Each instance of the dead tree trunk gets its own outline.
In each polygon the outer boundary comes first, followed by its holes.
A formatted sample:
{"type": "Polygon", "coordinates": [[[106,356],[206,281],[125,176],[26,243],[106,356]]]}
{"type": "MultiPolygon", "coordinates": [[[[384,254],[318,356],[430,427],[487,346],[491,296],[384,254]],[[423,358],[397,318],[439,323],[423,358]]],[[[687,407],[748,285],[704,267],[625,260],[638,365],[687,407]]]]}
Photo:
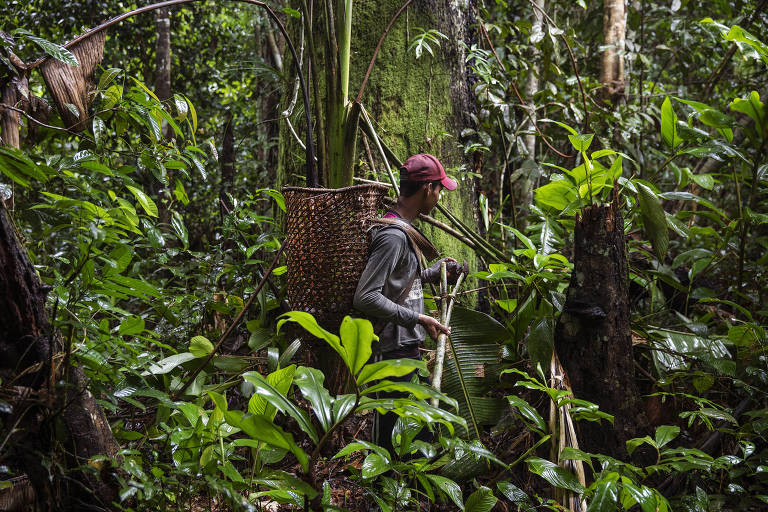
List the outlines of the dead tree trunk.
{"type": "Polygon", "coordinates": [[[603,85],[603,97],[615,105],[623,96],[625,88],[624,65],[624,55],[626,32],[626,11],[625,0],[604,0],[604,24],[603,28],[604,38],[604,48],[601,65],[601,75],[600,80],[603,85]]]}
{"type": "Polygon", "coordinates": [[[5,209],[0,205],[0,289],[0,377],[4,386],[3,398],[12,406],[10,412],[0,412],[0,423],[8,440],[4,452],[0,454],[0,463],[11,467],[12,471],[28,475],[36,494],[36,506],[30,503],[26,510],[63,510],[84,509],[86,504],[109,508],[117,496],[118,487],[109,471],[95,472],[68,469],[84,466],[99,467],[103,464],[93,459],[95,455],[116,456],[117,446],[104,413],[87,390],[86,380],[81,370],[54,363],[62,349],[53,332],[45,311],[45,301],[48,290],[40,281],[16,235],[13,225],[5,209]],[[67,382],[63,388],[52,385],[63,379],[67,382]]]}
{"type": "MultiPolygon", "coordinates": [[[[16,148],[20,148],[20,137],[19,130],[20,114],[16,111],[5,108],[1,108],[0,121],[2,132],[2,144],[16,148]]],[[[7,84],[2,87],[1,96],[3,104],[15,107],[18,107],[17,103],[20,96],[17,89],[16,79],[14,76],[7,84]]]]}
{"type": "Polygon", "coordinates": [[[614,415],[615,421],[613,429],[591,422],[582,422],[580,443],[585,450],[619,456],[626,453],[625,441],[633,437],[645,424],[636,389],[631,339],[628,287],[628,271],[623,221],[617,198],[610,205],[587,207],[576,220],[574,264],[565,307],[556,327],[555,338],[556,349],[570,380],[576,398],[588,400],[599,405],[601,411],[614,415]]]}

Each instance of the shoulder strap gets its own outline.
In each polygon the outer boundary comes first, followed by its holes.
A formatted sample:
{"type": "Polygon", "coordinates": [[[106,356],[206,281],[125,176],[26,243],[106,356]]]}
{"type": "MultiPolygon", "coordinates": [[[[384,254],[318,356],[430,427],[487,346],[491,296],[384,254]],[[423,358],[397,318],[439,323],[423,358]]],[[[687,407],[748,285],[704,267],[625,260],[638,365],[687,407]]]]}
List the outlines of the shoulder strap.
{"type": "Polygon", "coordinates": [[[379,218],[371,221],[372,225],[394,226],[402,230],[407,236],[417,256],[420,267],[422,262],[423,255],[427,262],[437,258],[441,255],[434,245],[416,228],[410,224],[400,219],[392,218],[379,218]]]}

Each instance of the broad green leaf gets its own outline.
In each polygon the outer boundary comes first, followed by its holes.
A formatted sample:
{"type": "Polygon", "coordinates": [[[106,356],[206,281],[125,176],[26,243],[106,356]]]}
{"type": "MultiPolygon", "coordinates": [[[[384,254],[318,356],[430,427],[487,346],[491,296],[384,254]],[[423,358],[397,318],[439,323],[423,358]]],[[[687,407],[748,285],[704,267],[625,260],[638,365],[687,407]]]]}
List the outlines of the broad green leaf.
{"type": "Polygon", "coordinates": [[[435,398],[458,410],[458,405],[455,399],[451,398],[436,390],[432,387],[428,385],[409,382],[383,380],[370,387],[363,390],[362,394],[368,395],[380,392],[385,393],[397,392],[400,393],[408,393],[419,399],[428,399],[435,398]]]}
{"type": "Polygon", "coordinates": [[[457,483],[450,479],[442,476],[431,474],[427,474],[426,477],[441,491],[451,499],[460,510],[465,510],[465,509],[462,497],[462,492],[460,487],[457,483]]]}
{"type": "Polygon", "coordinates": [[[140,88],[142,90],[146,93],[158,103],[160,103],[160,101],[158,97],[143,83],[137,79],[135,77],[131,76],[132,79],[140,88]]]}
{"type": "Polygon", "coordinates": [[[352,412],[356,404],[357,397],[353,394],[338,395],[333,402],[333,419],[334,423],[341,421],[352,412]]]}
{"type": "Polygon", "coordinates": [[[575,135],[569,135],[568,137],[572,145],[577,151],[582,152],[586,152],[590,146],[594,138],[594,134],[579,134],[575,135]]]}
{"type": "Polygon", "coordinates": [[[189,348],[189,352],[196,356],[194,357],[200,358],[208,356],[209,354],[213,352],[214,348],[213,344],[206,337],[197,335],[193,337],[190,342],[189,348]]]}
{"type": "Polygon", "coordinates": [[[173,210],[171,218],[171,224],[174,231],[177,236],[182,243],[186,249],[189,245],[189,238],[188,231],[185,224],[183,219],[180,213],[173,210]]]}
{"type": "Polygon", "coordinates": [[[133,316],[129,317],[122,321],[118,329],[118,334],[123,335],[134,335],[139,334],[144,331],[145,325],[144,319],[140,317],[133,316]]]}
{"type": "Polygon", "coordinates": [[[602,479],[595,484],[595,488],[588,506],[587,512],[611,512],[617,510],[618,492],[617,482],[612,479],[602,479]]]}
{"type": "Polygon", "coordinates": [[[638,190],[638,201],[640,208],[646,234],[650,240],[657,258],[661,261],[665,258],[669,245],[669,238],[667,227],[666,215],[657,196],[649,187],[642,183],[636,182],[638,190]]]}
{"type": "Polygon", "coordinates": [[[154,217],[158,217],[158,209],[155,203],[143,191],[138,188],[128,185],[126,187],[135,197],[142,208],[149,216],[154,217]]]}
{"type": "Polygon", "coordinates": [[[336,459],[345,456],[357,451],[367,450],[377,454],[385,460],[391,460],[391,455],[385,448],[370,442],[361,440],[357,440],[346,445],[336,454],[331,458],[336,459]]]}
{"type": "Polygon", "coordinates": [[[143,375],[156,375],[168,373],[177,367],[186,362],[196,359],[195,355],[189,352],[185,352],[177,354],[165,358],[155,363],[150,364],[149,369],[141,374],[143,375]]]}
{"type": "Polygon", "coordinates": [[[542,417],[529,403],[520,397],[512,395],[510,395],[505,398],[507,398],[511,406],[516,407],[523,418],[528,421],[529,426],[530,426],[538,431],[542,434],[546,433],[547,427],[545,420],[542,417]]]}
{"type": "Polygon", "coordinates": [[[579,482],[575,475],[565,469],[550,461],[536,457],[531,457],[525,460],[528,463],[530,471],[540,476],[556,487],[567,489],[579,494],[583,493],[585,489],[579,482]]]}
{"type": "Polygon", "coordinates": [[[492,490],[487,487],[483,486],[472,493],[467,499],[463,510],[466,512],[490,512],[498,500],[493,494],[492,490]]]}
{"type": "Polygon", "coordinates": [[[66,64],[73,66],[80,66],[75,56],[68,50],[62,46],[38,37],[30,35],[26,35],[27,38],[42,48],[45,53],[66,64]]]}
{"type": "Polygon", "coordinates": [[[176,108],[177,114],[177,118],[181,121],[186,120],[189,110],[188,104],[184,97],[178,94],[174,94],[174,104],[176,108]]]}
{"type": "MultiPolygon", "coordinates": [[[[290,387],[294,380],[296,369],[296,365],[290,365],[284,368],[280,368],[267,375],[267,382],[271,385],[283,396],[287,396],[290,387]]],[[[259,393],[254,393],[250,399],[248,409],[250,413],[264,416],[268,419],[273,420],[278,410],[272,405],[259,393]]]]}
{"type": "Polygon", "coordinates": [[[377,453],[370,453],[364,460],[362,464],[361,473],[362,477],[366,479],[372,478],[391,469],[391,467],[387,460],[377,453]]]}
{"type": "Polygon", "coordinates": [[[528,502],[530,501],[530,497],[521,489],[508,481],[502,481],[497,483],[497,489],[509,500],[513,503],[528,502]]]}
{"type": "Polygon", "coordinates": [[[365,365],[361,371],[357,378],[357,384],[361,386],[375,380],[383,379],[391,377],[402,377],[416,370],[427,369],[423,361],[412,359],[397,359],[395,360],[387,360],[365,365]]]}
{"type": "Polygon", "coordinates": [[[538,204],[552,208],[558,211],[562,211],[579,198],[577,190],[569,181],[563,179],[554,181],[534,190],[535,199],[538,204]]]}
{"type": "Polygon", "coordinates": [[[109,68],[102,74],[99,80],[98,87],[99,90],[103,90],[107,88],[114,80],[118,76],[122,73],[122,69],[118,68],[109,68]]]}
{"type": "Polygon", "coordinates": [[[95,141],[98,146],[102,141],[104,133],[106,130],[106,126],[103,120],[99,117],[94,117],[92,123],[92,129],[95,141]]]}
{"type": "Polygon", "coordinates": [[[637,448],[643,444],[648,444],[656,449],[656,445],[655,441],[648,436],[645,436],[641,438],[634,438],[626,441],[627,452],[631,455],[637,448]]]}
{"type": "Polygon", "coordinates": [[[317,369],[300,366],[296,371],[296,375],[294,381],[301,391],[303,396],[312,404],[312,408],[324,431],[328,431],[334,423],[333,405],[333,401],[327,389],[323,386],[324,376],[322,372],[317,369]]]}
{"type": "Polygon", "coordinates": [[[343,319],[340,330],[341,343],[345,350],[346,357],[342,356],[349,369],[353,376],[357,374],[370,358],[372,353],[371,346],[373,340],[377,338],[373,332],[373,327],[370,321],[363,319],[354,319],[347,316],[343,319]]]}
{"type": "Polygon", "coordinates": [[[545,316],[540,320],[531,328],[527,343],[528,352],[534,367],[539,364],[544,368],[548,367],[552,358],[554,343],[554,322],[552,316],[545,316]]]}
{"type": "Polygon", "coordinates": [[[291,452],[297,457],[304,471],[307,471],[308,461],[308,456],[294,441],[292,436],[262,416],[255,415],[251,415],[243,417],[241,413],[233,411],[226,411],[225,416],[227,423],[240,429],[246,434],[252,438],[291,452]]]}
{"type": "MultiPolygon", "coordinates": [[[[622,481],[622,493],[626,492],[632,499],[636,503],[640,505],[642,512],[657,512],[655,495],[650,489],[644,486],[639,486],[627,481],[622,481]]],[[[630,508],[634,503],[627,503],[626,508],[630,508]]]]}
{"type": "Polygon", "coordinates": [[[289,400],[284,396],[261,375],[256,372],[248,372],[243,375],[244,379],[254,385],[255,389],[254,393],[259,393],[266,400],[280,411],[289,415],[296,420],[302,430],[316,443],[319,441],[318,435],[305,411],[301,410],[298,406],[289,400]]]}
{"type": "Polygon", "coordinates": [[[311,334],[318,338],[323,339],[341,356],[342,360],[347,361],[347,354],[345,348],[342,347],[339,337],[327,331],[320,326],[312,315],[308,313],[300,311],[291,311],[280,316],[277,325],[277,331],[279,332],[282,325],[289,321],[296,322],[311,334]]]}
{"type": "Polygon", "coordinates": [[[678,135],[678,130],[677,126],[678,120],[668,96],[663,101],[661,108],[661,134],[664,141],[667,145],[673,149],[679,146],[683,141],[678,135]]]}
{"type": "Polygon", "coordinates": [[[768,119],[765,118],[767,113],[763,104],[757,91],[752,91],[747,99],[735,98],[730,105],[730,109],[747,115],[752,118],[757,126],[764,130],[768,119]]]}

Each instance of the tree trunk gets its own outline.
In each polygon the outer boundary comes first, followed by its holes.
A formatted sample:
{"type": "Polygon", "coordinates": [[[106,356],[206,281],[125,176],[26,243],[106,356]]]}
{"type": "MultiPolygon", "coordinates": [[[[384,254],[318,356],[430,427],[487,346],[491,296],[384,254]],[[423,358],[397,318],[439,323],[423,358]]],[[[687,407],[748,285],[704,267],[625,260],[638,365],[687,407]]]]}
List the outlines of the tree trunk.
{"type": "MultiPolygon", "coordinates": [[[[20,114],[12,110],[3,108],[0,114],[0,124],[2,139],[2,144],[16,148],[20,148],[20,139],[19,130],[20,114]]],[[[2,87],[2,103],[11,106],[18,107],[17,103],[20,95],[17,90],[16,79],[12,78],[7,84],[2,87]]]]}
{"type": "Polygon", "coordinates": [[[619,458],[626,453],[625,442],[645,426],[645,419],[641,411],[635,383],[631,337],[628,286],[628,271],[623,219],[619,207],[618,196],[610,205],[587,207],[576,220],[575,233],[574,265],[564,310],[557,324],[555,335],[556,350],[566,370],[576,398],[588,400],[599,405],[601,411],[614,415],[615,419],[614,427],[582,421],[580,443],[585,451],[605,453],[619,458]]]}
{"type": "Polygon", "coordinates": [[[27,509],[52,510],[73,510],[90,504],[108,508],[117,497],[118,486],[108,471],[96,472],[77,470],[73,468],[89,465],[101,469],[103,463],[93,459],[97,454],[113,458],[117,452],[117,446],[103,412],[86,388],[86,380],[81,370],[63,365],[63,372],[52,370],[53,355],[63,348],[57,343],[45,311],[45,300],[48,290],[40,281],[23,248],[17,240],[14,228],[4,207],[0,206],[0,289],[0,377],[3,383],[13,383],[12,410],[1,412],[2,425],[9,430],[8,452],[2,454],[2,463],[28,475],[36,494],[36,507],[29,503],[27,509]],[[63,379],[68,383],[62,390],[55,388],[52,384],[63,379]]]}
{"type": "Polygon", "coordinates": [[[604,48],[601,64],[601,75],[600,80],[603,85],[603,97],[615,105],[623,96],[625,87],[624,66],[624,59],[623,54],[625,47],[626,25],[626,11],[625,0],[604,0],[604,22],[603,26],[604,40],[604,48]]]}
{"type": "Polygon", "coordinates": [[[161,101],[165,101],[171,97],[171,71],[170,54],[171,50],[170,41],[170,15],[168,7],[155,10],[156,31],[157,37],[156,44],[155,67],[155,76],[154,85],[155,93],[161,101]]]}
{"type": "MultiPolygon", "coordinates": [[[[539,87],[539,62],[541,52],[535,44],[531,48],[528,73],[525,89],[525,98],[528,103],[526,107],[528,111],[528,116],[523,124],[523,130],[525,134],[523,139],[526,152],[525,158],[532,161],[536,159],[536,135],[535,131],[536,115],[535,104],[533,98],[539,87]]],[[[527,173],[521,176],[519,205],[526,211],[533,200],[533,181],[534,177],[527,173]]],[[[534,0],[539,9],[533,8],[532,11],[534,16],[531,34],[543,33],[543,16],[542,12],[546,9],[544,0],[534,0]]],[[[523,223],[518,223],[518,229],[524,229],[523,223]]],[[[534,165],[529,168],[534,169],[534,165]]]]}

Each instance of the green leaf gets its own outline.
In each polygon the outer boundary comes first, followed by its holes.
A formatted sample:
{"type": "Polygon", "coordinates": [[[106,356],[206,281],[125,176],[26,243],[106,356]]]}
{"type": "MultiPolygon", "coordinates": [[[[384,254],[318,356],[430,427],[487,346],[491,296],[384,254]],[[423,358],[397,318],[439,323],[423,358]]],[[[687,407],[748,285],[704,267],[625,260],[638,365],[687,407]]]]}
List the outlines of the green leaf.
{"type": "Polygon", "coordinates": [[[358,373],[370,358],[372,352],[371,345],[373,340],[378,338],[374,335],[372,323],[365,319],[355,319],[347,316],[343,319],[340,329],[341,343],[345,350],[346,357],[341,355],[353,376],[358,374],[358,373]]]}
{"type": "Polygon", "coordinates": [[[75,56],[68,50],[62,46],[38,37],[30,35],[26,35],[26,38],[38,45],[45,53],[66,64],[73,66],[80,66],[75,56]]]}
{"type": "Polygon", "coordinates": [[[316,443],[319,441],[318,435],[305,411],[301,410],[298,406],[289,400],[284,396],[261,375],[256,372],[247,372],[242,376],[245,380],[253,384],[255,388],[255,393],[259,393],[266,400],[280,411],[289,415],[296,420],[300,428],[316,443]]]}
{"type": "Polygon", "coordinates": [[[631,456],[636,449],[643,444],[648,444],[656,448],[656,444],[654,440],[652,440],[649,436],[645,436],[641,438],[634,438],[626,441],[627,452],[631,456]]]}
{"type": "Polygon", "coordinates": [[[279,332],[282,325],[289,321],[296,322],[311,334],[316,337],[325,340],[342,358],[345,362],[347,358],[346,350],[341,345],[339,337],[327,331],[320,326],[311,314],[300,311],[291,311],[280,316],[277,325],[277,331],[279,332]]]}
{"type": "Polygon", "coordinates": [[[530,502],[530,497],[523,490],[508,481],[502,481],[497,483],[497,489],[509,500],[513,503],[530,502]]]}
{"type": "Polygon", "coordinates": [[[109,68],[102,74],[99,80],[98,87],[99,90],[103,90],[107,88],[115,79],[118,76],[122,73],[122,69],[118,68],[109,68]]]}
{"type": "Polygon", "coordinates": [[[98,117],[94,117],[92,123],[92,129],[95,141],[98,146],[102,141],[103,135],[106,130],[106,126],[103,120],[98,117]]]}
{"type": "Polygon", "coordinates": [[[669,245],[669,238],[667,227],[666,215],[657,196],[649,187],[642,183],[636,182],[638,190],[638,201],[640,208],[646,234],[650,240],[657,258],[661,261],[665,258],[669,245]]]}
{"type": "Polygon", "coordinates": [[[118,334],[123,335],[134,335],[139,334],[143,332],[145,327],[145,322],[143,318],[133,316],[135,317],[130,317],[122,321],[118,329],[118,334]]]}
{"type": "Polygon", "coordinates": [[[748,98],[743,99],[739,98],[734,99],[730,105],[730,109],[747,115],[752,118],[757,126],[764,130],[766,125],[766,113],[764,105],[761,101],[757,91],[752,91],[748,98]]]}
{"type": "Polygon", "coordinates": [[[154,217],[158,217],[158,209],[155,203],[141,190],[135,187],[126,184],[126,188],[131,191],[143,209],[149,216],[154,217]]]}
{"type": "Polygon", "coordinates": [[[364,460],[362,465],[361,472],[362,477],[367,479],[372,478],[387,471],[391,468],[387,460],[377,453],[370,453],[364,460]]]}
{"type": "Polygon", "coordinates": [[[466,500],[464,511],[467,512],[490,512],[498,500],[493,494],[492,490],[487,487],[483,486],[472,493],[466,500]]]}
{"type": "Polygon", "coordinates": [[[590,146],[594,137],[594,134],[579,134],[575,135],[569,135],[568,137],[572,145],[577,151],[582,152],[586,152],[590,146]]]}
{"type": "Polygon", "coordinates": [[[160,103],[160,101],[153,91],[152,91],[143,83],[137,79],[135,77],[131,76],[132,80],[146,93],[153,99],[158,103],[160,103]]]}
{"type": "Polygon", "coordinates": [[[516,407],[523,418],[528,421],[528,425],[542,434],[545,434],[547,430],[547,426],[545,421],[539,413],[526,401],[520,397],[511,395],[506,397],[508,400],[511,406],[516,407]]]}
{"type": "Polygon", "coordinates": [[[661,134],[664,141],[667,145],[673,149],[680,145],[684,141],[678,136],[677,125],[677,117],[671,104],[669,97],[665,97],[661,107],[661,134]]]}
{"type": "Polygon", "coordinates": [[[204,336],[195,336],[190,340],[189,350],[195,357],[200,358],[207,356],[213,352],[214,348],[213,344],[204,336]]]}
{"type": "Polygon", "coordinates": [[[292,452],[300,462],[302,468],[306,473],[308,464],[308,456],[294,441],[292,436],[262,416],[254,415],[243,417],[241,413],[234,411],[226,411],[225,416],[227,423],[242,430],[246,434],[252,438],[266,443],[292,452]]]}
{"type": "Polygon", "coordinates": [[[596,482],[594,492],[587,508],[587,512],[611,512],[617,510],[618,492],[617,482],[615,480],[603,479],[596,482]]]}
{"type": "Polygon", "coordinates": [[[180,213],[176,211],[172,211],[171,223],[172,227],[175,233],[186,249],[189,245],[189,240],[188,231],[185,224],[183,219],[180,213]]]}
{"type": "Polygon", "coordinates": [[[186,362],[196,359],[195,355],[189,352],[185,352],[167,357],[155,363],[150,364],[149,369],[141,374],[143,375],[159,375],[168,373],[177,367],[186,362]]]}
{"type": "Polygon", "coordinates": [[[543,368],[547,368],[551,361],[554,345],[554,319],[550,316],[546,316],[537,322],[530,331],[527,344],[528,352],[534,368],[539,363],[543,368]]]}
{"type": "MultiPolygon", "coordinates": [[[[296,365],[290,365],[284,368],[280,368],[267,375],[267,382],[275,388],[282,396],[286,397],[291,385],[294,381],[294,377],[296,372],[296,365]]],[[[273,421],[278,410],[272,405],[259,393],[254,393],[249,401],[248,410],[250,413],[264,416],[273,421]]]]}
{"type": "Polygon", "coordinates": [[[537,188],[534,192],[536,202],[541,205],[552,208],[558,211],[562,211],[579,198],[577,190],[568,180],[563,179],[553,181],[541,187],[537,188]]]}
{"type": "Polygon", "coordinates": [[[441,491],[451,499],[460,510],[465,510],[465,509],[462,497],[462,492],[460,487],[457,483],[450,479],[439,475],[427,474],[426,477],[441,491]]]}
{"type": "Polygon", "coordinates": [[[312,408],[322,427],[326,433],[334,423],[333,405],[333,401],[327,389],[323,386],[324,376],[320,370],[301,366],[297,369],[294,381],[301,391],[303,396],[312,404],[312,408]]]}
{"type": "Polygon", "coordinates": [[[574,474],[567,470],[550,461],[536,457],[531,457],[525,460],[529,466],[529,470],[545,479],[553,486],[570,490],[578,494],[582,494],[585,490],[574,474]]]}

